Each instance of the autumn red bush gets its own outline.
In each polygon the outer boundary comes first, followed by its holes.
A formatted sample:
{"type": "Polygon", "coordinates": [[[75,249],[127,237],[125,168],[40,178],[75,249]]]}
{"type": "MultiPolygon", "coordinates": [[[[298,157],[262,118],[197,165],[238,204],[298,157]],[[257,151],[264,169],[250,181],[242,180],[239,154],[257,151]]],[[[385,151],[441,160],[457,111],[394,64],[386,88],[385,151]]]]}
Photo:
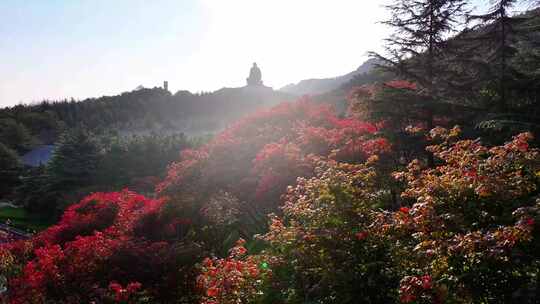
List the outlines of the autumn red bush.
{"type": "Polygon", "coordinates": [[[389,150],[388,142],[376,136],[378,129],[375,125],[348,118],[339,118],[329,106],[311,103],[308,99],[293,103],[283,103],[271,109],[259,112],[244,119],[225,130],[209,143],[196,151],[186,151],[182,153],[181,161],[170,165],[167,178],[157,187],[158,192],[165,195],[177,195],[183,192],[183,187],[192,187],[195,182],[199,186],[232,190],[246,199],[253,199],[255,192],[245,190],[245,186],[256,184],[265,175],[260,173],[266,170],[274,171],[276,176],[285,173],[283,168],[292,169],[289,165],[302,166],[309,166],[309,154],[353,161],[363,160],[373,152],[389,150]]]}
{"type": "Polygon", "coordinates": [[[305,99],[293,103],[284,103],[270,109],[253,114],[233,125],[221,133],[212,141],[197,150],[183,151],[180,161],[170,166],[167,177],[157,188],[159,194],[168,198],[168,205],[178,214],[186,215],[194,221],[194,227],[200,228],[198,233],[199,237],[206,240],[205,244],[212,244],[212,250],[221,250],[222,255],[232,245],[229,236],[240,236],[248,238],[255,233],[264,231],[266,213],[279,212],[280,196],[286,192],[287,186],[295,183],[297,178],[313,176],[317,161],[321,158],[352,162],[361,162],[374,153],[384,153],[390,150],[390,145],[386,140],[378,135],[378,126],[351,118],[340,118],[328,105],[318,104],[305,99]],[[218,205],[231,207],[219,209],[233,217],[215,222],[215,217],[209,216],[207,211],[218,205]],[[224,229],[225,221],[232,230],[224,229]],[[225,200],[234,204],[224,204],[219,201],[225,200]]]}
{"type": "Polygon", "coordinates": [[[1,259],[3,267],[10,274],[9,291],[10,303],[42,303],[50,301],[57,303],[100,303],[105,302],[132,303],[136,295],[144,295],[159,300],[181,297],[182,284],[177,283],[188,278],[189,272],[183,271],[184,264],[177,262],[182,253],[168,242],[161,240],[151,240],[136,233],[143,219],[158,213],[163,204],[162,200],[150,199],[126,190],[122,192],[92,194],[80,202],[69,207],[58,224],[37,235],[31,240],[12,243],[3,248],[1,259]]]}
{"type": "Polygon", "coordinates": [[[198,286],[203,294],[201,304],[233,304],[241,301],[253,302],[257,297],[256,293],[260,288],[263,280],[272,275],[267,266],[267,262],[260,256],[249,256],[245,247],[246,240],[239,239],[229,253],[228,257],[224,258],[206,258],[201,264],[201,273],[197,279],[198,286]]]}

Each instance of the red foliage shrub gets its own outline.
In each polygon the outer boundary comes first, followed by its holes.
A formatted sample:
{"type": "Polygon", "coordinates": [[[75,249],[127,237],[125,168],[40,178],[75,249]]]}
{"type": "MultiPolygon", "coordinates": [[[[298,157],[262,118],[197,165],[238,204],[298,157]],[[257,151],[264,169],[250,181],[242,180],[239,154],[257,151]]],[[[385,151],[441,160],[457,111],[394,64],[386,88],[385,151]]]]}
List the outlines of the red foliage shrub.
{"type": "Polygon", "coordinates": [[[281,195],[286,191],[286,187],[295,182],[297,177],[312,176],[316,160],[321,157],[356,162],[364,160],[372,154],[389,151],[389,144],[385,139],[377,137],[378,128],[374,125],[353,119],[338,117],[330,107],[313,103],[308,100],[301,100],[295,103],[283,103],[269,110],[259,112],[244,119],[224,131],[209,143],[198,150],[183,153],[180,162],[171,165],[166,179],[157,188],[159,194],[169,196],[172,202],[183,206],[184,213],[188,210],[194,213],[192,217],[200,217],[200,208],[217,193],[225,192],[241,201],[240,210],[255,209],[261,214],[277,211],[281,195]]]}
{"type": "MultiPolygon", "coordinates": [[[[130,302],[137,290],[143,291],[157,300],[178,295],[182,286],[178,281],[183,280],[190,274],[182,271],[183,264],[179,264],[178,259],[181,255],[177,248],[164,241],[152,241],[135,233],[144,218],[159,213],[163,203],[161,200],[153,200],[126,190],[122,192],[93,194],[67,209],[59,223],[39,234],[31,240],[10,244],[5,247],[5,252],[18,260],[15,264],[24,265],[20,271],[14,271],[10,280],[9,289],[10,303],[42,303],[46,301],[55,301],[63,303],[84,303],[109,301],[130,302]]],[[[193,259],[198,259],[194,254],[193,259]]]]}
{"type": "Polygon", "coordinates": [[[138,290],[140,289],[142,285],[140,283],[136,282],[129,283],[125,288],[120,284],[115,282],[111,282],[109,286],[109,288],[114,294],[114,300],[117,302],[125,302],[129,300],[132,295],[133,294],[138,290]]]}
{"type": "Polygon", "coordinates": [[[206,258],[201,265],[201,273],[197,279],[197,283],[203,295],[202,304],[212,304],[216,303],[225,304],[232,304],[244,301],[250,303],[256,298],[256,291],[260,286],[263,278],[270,276],[271,272],[265,268],[260,256],[246,256],[248,250],[244,247],[245,241],[241,238],[230,251],[229,256],[223,259],[215,259],[206,258]]]}

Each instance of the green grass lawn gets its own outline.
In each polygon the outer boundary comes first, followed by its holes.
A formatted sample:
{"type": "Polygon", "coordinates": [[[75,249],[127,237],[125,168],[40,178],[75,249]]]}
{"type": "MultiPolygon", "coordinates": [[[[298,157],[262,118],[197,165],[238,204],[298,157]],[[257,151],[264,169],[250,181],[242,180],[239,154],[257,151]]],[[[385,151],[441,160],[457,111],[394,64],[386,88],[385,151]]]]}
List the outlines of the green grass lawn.
{"type": "Polygon", "coordinates": [[[1,207],[0,210],[0,223],[5,223],[9,218],[12,226],[18,229],[29,232],[37,232],[43,230],[53,224],[49,221],[35,216],[28,215],[23,208],[1,207]]]}

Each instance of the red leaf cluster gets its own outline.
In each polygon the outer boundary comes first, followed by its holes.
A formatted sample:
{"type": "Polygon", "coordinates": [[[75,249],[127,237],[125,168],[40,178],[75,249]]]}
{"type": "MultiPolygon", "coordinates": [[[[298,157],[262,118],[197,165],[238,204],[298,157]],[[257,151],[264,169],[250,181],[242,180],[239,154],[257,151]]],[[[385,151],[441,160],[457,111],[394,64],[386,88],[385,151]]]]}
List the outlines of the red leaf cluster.
{"type": "MultiPolygon", "coordinates": [[[[9,303],[39,303],[56,299],[64,303],[88,303],[92,301],[101,302],[112,295],[113,300],[123,303],[128,302],[137,291],[143,289],[159,298],[161,293],[168,288],[168,279],[178,280],[182,278],[174,261],[173,247],[163,241],[154,241],[139,235],[145,218],[157,215],[163,204],[163,200],[153,200],[126,190],[121,192],[105,193],[96,193],[69,207],[58,224],[42,232],[31,240],[12,243],[5,245],[3,252],[24,266],[21,272],[10,280],[9,289],[9,303]]],[[[175,292],[168,290],[169,295],[175,292]]],[[[2,261],[8,260],[3,256],[2,261]]]]}
{"type": "Polygon", "coordinates": [[[260,259],[252,256],[246,256],[247,252],[246,248],[244,247],[245,241],[241,238],[230,251],[228,258],[219,259],[215,258],[213,259],[207,258],[202,262],[201,269],[201,273],[197,279],[197,283],[203,294],[202,304],[218,304],[237,303],[241,300],[249,299],[250,295],[254,294],[259,286],[262,278],[269,275],[270,271],[261,267],[261,263],[260,259]]]}
{"type": "MultiPolygon", "coordinates": [[[[360,162],[375,154],[389,152],[390,144],[384,139],[377,136],[378,126],[350,118],[340,118],[329,106],[314,103],[306,98],[294,103],[283,103],[273,108],[251,115],[228,128],[213,140],[199,149],[183,152],[180,162],[171,165],[164,181],[158,185],[157,191],[172,198],[185,197],[189,194],[204,192],[209,194],[224,191],[236,197],[241,201],[254,203],[265,210],[274,211],[279,203],[280,197],[286,190],[287,186],[294,183],[297,177],[311,176],[318,158],[330,158],[342,161],[360,162]]],[[[196,200],[207,201],[209,197],[200,197],[196,200]]]]}

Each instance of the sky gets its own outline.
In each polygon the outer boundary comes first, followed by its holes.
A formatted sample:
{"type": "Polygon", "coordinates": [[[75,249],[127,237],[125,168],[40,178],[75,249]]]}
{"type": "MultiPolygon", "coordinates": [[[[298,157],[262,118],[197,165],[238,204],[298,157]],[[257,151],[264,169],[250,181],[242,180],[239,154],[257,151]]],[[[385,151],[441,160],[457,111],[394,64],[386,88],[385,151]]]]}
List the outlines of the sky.
{"type": "Polygon", "coordinates": [[[387,0],[129,0],[0,0],[0,107],[32,102],[70,98],[80,99],[117,94],[135,89],[139,85],[146,87],[162,86],[164,80],[168,80],[170,91],[187,90],[194,92],[212,91],[225,87],[243,87],[253,61],[261,67],[264,84],[275,88],[309,78],[335,77],[352,71],[365,61],[367,51],[381,51],[382,41],[390,31],[378,22],[388,17],[383,5],[387,0]]]}

